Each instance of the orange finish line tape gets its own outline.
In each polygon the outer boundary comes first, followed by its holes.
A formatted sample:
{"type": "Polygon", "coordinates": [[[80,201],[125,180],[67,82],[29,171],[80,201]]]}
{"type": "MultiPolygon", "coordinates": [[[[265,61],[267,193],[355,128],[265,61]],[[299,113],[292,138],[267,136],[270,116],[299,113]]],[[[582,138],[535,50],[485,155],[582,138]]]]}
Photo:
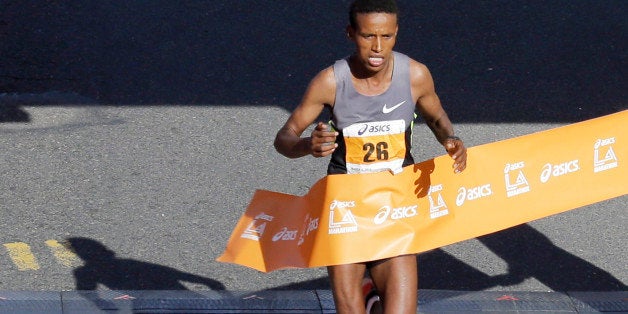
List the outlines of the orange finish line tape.
{"type": "Polygon", "coordinates": [[[327,176],[316,182],[305,196],[297,196],[262,190],[256,191],[248,207],[236,226],[219,261],[239,264],[266,272],[286,268],[306,268],[368,261],[405,254],[414,254],[477,237],[628,193],[628,110],[618,113],[550,130],[469,148],[467,168],[463,173],[453,174],[450,156],[442,156],[407,167],[396,176],[388,172],[327,176]]]}

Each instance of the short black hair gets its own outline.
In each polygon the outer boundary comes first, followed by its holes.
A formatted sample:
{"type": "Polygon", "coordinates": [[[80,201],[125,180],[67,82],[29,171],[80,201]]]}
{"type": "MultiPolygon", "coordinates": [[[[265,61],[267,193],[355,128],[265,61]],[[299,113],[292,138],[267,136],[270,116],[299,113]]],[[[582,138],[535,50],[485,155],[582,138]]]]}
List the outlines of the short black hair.
{"type": "Polygon", "coordinates": [[[349,16],[349,20],[351,27],[356,28],[356,15],[362,13],[385,13],[398,14],[398,8],[395,0],[356,0],[350,5],[349,16]]]}

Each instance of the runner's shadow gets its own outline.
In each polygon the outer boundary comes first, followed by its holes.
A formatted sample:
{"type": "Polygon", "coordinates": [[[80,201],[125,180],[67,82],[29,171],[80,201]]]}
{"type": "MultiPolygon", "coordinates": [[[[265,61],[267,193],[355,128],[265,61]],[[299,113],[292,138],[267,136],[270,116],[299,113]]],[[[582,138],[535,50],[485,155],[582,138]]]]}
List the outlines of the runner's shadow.
{"type": "Polygon", "coordinates": [[[418,279],[419,289],[450,290],[479,291],[485,290],[499,285],[496,278],[486,274],[470,265],[458,259],[454,256],[441,249],[436,249],[417,255],[418,275],[418,279]]]}
{"type": "Polygon", "coordinates": [[[506,285],[510,282],[517,283],[529,278],[534,278],[555,291],[625,291],[628,287],[623,283],[606,271],[577,256],[570,253],[552,243],[549,238],[527,224],[523,224],[503,231],[478,238],[478,240],[508,264],[508,274],[504,276],[502,285],[506,285]]]}
{"type": "Polygon", "coordinates": [[[419,283],[419,289],[460,290],[468,290],[479,291],[499,286],[504,287],[519,284],[529,278],[534,278],[552,290],[568,292],[579,291],[626,291],[626,285],[606,271],[556,246],[544,235],[527,224],[523,224],[495,233],[477,238],[480,242],[508,264],[508,273],[492,276],[486,274],[440,249],[429,251],[418,255],[419,283]]]}
{"type": "Polygon", "coordinates": [[[99,284],[104,286],[111,290],[188,290],[181,282],[201,284],[213,290],[225,290],[224,285],[218,281],[200,276],[184,272],[165,266],[129,259],[117,258],[114,252],[95,240],[84,238],[69,238],[68,240],[73,250],[84,262],[83,266],[76,268],[73,272],[76,283],[76,290],[96,290],[99,284]]]}

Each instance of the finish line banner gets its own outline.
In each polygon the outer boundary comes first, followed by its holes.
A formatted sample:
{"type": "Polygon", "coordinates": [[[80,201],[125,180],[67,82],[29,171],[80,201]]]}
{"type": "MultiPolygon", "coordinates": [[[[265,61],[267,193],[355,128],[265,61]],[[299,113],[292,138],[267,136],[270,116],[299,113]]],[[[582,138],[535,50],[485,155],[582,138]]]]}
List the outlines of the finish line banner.
{"type": "Polygon", "coordinates": [[[239,264],[265,272],[287,268],[305,268],[370,261],[405,254],[414,254],[477,237],[576,208],[628,194],[628,110],[618,113],[554,129],[489,144],[468,148],[467,170],[458,174],[453,173],[451,158],[446,155],[406,167],[401,173],[394,175],[388,172],[326,176],[314,184],[305,196],[297,196],[262,190],[256,191],[246,211],[237,224],[219,261],[239,264]]]}

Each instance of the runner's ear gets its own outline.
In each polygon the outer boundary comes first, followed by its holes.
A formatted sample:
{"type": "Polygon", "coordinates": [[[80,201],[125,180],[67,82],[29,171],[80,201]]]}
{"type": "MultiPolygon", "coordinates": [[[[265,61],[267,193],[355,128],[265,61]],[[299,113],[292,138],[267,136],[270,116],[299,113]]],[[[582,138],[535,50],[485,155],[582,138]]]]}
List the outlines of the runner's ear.
{"type": "Polygon", "coordinates": [[[346,28],[346,34],[349,39],[353,39],[355,31],[351,25],[348,25],[346,28]]]}

